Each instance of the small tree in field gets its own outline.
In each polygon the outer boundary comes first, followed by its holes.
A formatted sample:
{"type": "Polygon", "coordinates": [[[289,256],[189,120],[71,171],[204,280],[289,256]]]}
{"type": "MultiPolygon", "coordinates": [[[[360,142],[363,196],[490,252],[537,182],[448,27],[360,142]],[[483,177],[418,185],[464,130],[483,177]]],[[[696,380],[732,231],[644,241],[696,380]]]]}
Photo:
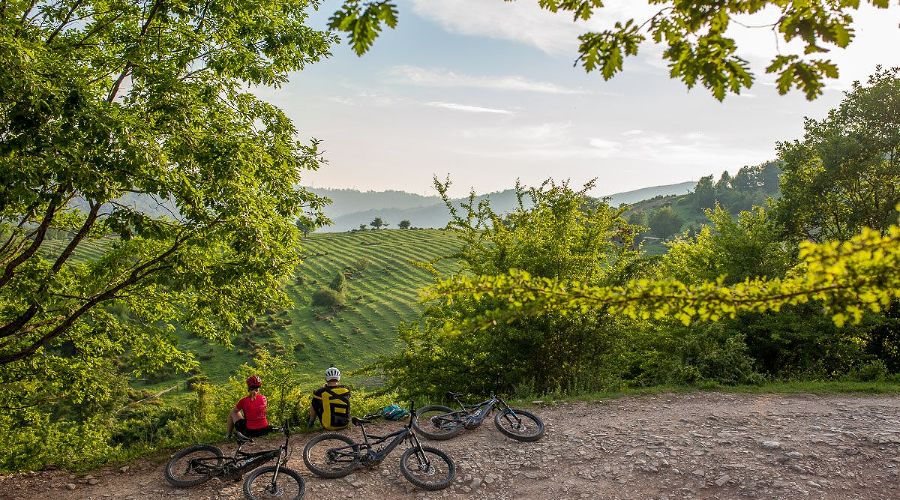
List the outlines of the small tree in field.
{"type": "Polygon", "coordinates": [[[411,226],[411,222],[408,220],[402,220],[398,225],[400,229],[409,229],[411,226]]]}
{"type": "Polygon", "coordinates": [[[373,227],[373,228],[377,230],[388,225],[381,217],[376,217],[369,225],[373,227]]]}
{"type": "Polygon", "coordinates": [[[367,225],[365,224],[360,224],[359,226],[359,230],[362,231],[368,230],[367,229],[367,225]]]}

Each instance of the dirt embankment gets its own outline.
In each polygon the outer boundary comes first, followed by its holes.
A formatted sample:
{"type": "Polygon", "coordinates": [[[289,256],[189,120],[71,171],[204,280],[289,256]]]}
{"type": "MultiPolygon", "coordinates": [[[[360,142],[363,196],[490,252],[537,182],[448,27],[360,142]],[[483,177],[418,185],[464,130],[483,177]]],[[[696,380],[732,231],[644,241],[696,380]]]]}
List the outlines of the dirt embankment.
{"type": "MultiPolygon", "coordinates": [[[[571,403],[533,408],[547,422],[547,435],[537,443],[519,443],[502,436],[489,420],[475,430],[435,445],[450,453],[459,467],[455,484],[440,492],[426,492],[416,489],[402,477],[398,466],[399,450],[376,468],[361,470],[346,478],[328,481],[311,475],[302,464],[302,449],[309,437],[303,434],[292,439],[290,466],[306,477],[307,499],[356,498],[528,498],[551,499],[586,498],[900,498],[900,396],[737,395],[712,393],[625,398],[593,403],[571,403]]],[[[80,476],[53,471],[0,478],[0,498],[154,499],[159,498],[224,499],[241,498],[241,483],[215,479],[202,486],[181,490],[167,486],[162,476],[162,463],[145,460],[80,476]]],[[[385,430],[400,424],[386,423],[372,428],[385,430]]],[[[357,428],[347,432],[358,438],[357,428]]]]}

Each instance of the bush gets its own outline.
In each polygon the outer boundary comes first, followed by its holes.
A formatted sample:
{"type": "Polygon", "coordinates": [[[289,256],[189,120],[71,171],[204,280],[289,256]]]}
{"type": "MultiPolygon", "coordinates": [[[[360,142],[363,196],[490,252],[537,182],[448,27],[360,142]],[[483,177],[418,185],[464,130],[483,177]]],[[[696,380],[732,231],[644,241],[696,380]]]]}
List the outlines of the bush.
{"type": "Polygon", "coordinates": [[[312,294],[312,305],[319,307],[328,308],[334,310],[342,308],[345,305],[344,296],[340,293],[330,288],[322,288],[312,294]]]}
{"type": "Polygon", "coordinates": [[[333,290],[339,293],[343,293],[345,288],[346,282],[346,278],[343,272],[338,272],[332,281],[330,282],[329,287],[333,290]]]}

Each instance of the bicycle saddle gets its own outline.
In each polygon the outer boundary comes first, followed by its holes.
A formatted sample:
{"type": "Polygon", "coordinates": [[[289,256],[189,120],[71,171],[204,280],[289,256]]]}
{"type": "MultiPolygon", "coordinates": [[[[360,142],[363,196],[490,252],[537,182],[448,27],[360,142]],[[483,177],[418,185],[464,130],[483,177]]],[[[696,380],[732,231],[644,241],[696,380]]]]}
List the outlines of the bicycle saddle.
{"type": "Polygon", "coordinates": [[[253,442],[253,439],[245,435],[238,431],[235,431],[235,435],[236,439],[239,444],[243,444],[253,442]]]}

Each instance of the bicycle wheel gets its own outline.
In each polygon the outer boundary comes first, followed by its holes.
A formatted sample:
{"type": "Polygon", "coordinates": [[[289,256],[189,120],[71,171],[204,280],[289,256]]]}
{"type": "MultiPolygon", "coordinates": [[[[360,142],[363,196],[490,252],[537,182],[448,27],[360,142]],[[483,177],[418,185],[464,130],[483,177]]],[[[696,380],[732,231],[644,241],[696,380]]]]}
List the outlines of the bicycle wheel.
{"type": "Polygon", "coordinates": [[[224,454],[219,448],[209,445],[197,445],[182,450],[173,455],[166,465],[164,473],[166,480],[175,487],[188,487],[201,484],[220,472],[224,461],[224,454]]]}
{"type": "Polygon", "coordinates": [[[420,448],[412,447],[405,450],[400,459],[400,467],[403,474],[412,484],[429,491],[444,489],[451,484],[455,477],[456,467],[451,458],[441,450],[426,445],[420,448]]]}
{"type": "Polygon", "coordinates": [[[243,485],[244,497],[249,500],[256,500],[273,498],[298,500],[304,498],[305,488],[305,480],[295,471],[285,467],[279,467],[277,478],[275,478],[276,466],[265,466],[253,470],[247,477],[243,485]]]}
{"type": "Polygon", "coordinates": [[[309,441],[305,447],[303,455],[304,462],[309,470],[320,477],[329,478],[338,478],[343,477],[351,473],[360,465],[359,458],[359,446],[349,438],[339,433],[326,433],[318,436],[309,441]]]}
{"type": "Polygon", "coordinates": [[[416,414],[412,422],[413,426],[418,433],[431,440],[447,440],[459,434],[464,428],[460,417],[462,412],[445,406],[437,405],[429,405],[416,410],[416,414]]]}
{"type": "Polygon", "coordinates": [[[544,433],[544,425],[540,418],[527,411],[508,408],[506,410],[497,413],[494,420],[496,427],[505,435],[516,440],[529,442],[536,441],[541,438],[544,433]]]}

